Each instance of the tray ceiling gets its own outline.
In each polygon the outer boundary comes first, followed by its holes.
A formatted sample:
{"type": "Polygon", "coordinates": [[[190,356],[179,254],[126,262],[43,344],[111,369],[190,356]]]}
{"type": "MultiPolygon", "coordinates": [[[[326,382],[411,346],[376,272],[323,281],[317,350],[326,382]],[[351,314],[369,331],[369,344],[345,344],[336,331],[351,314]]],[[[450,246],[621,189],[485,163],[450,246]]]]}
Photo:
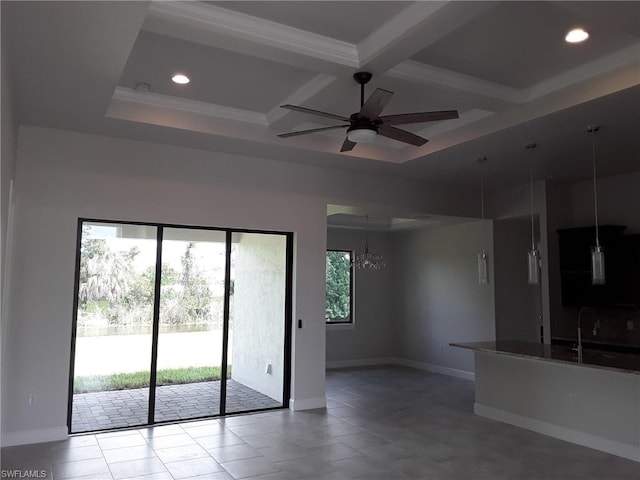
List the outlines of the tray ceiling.
{"type": "Polygon", "coordinates": [[[460,184],[477,183],[477,157],[490,156],[493,160],[489,183],[496,186],[523,182],[521,165],[517,162],[524,144],[534,139],[545,153],[535,178],[577,179],[589,177],[589,168],[571,152],[583,153],[590,144],[585,129],[589,123],[601,124],[602,153],[614,156],[600,168],[603,175],[639,170],[640,154],[640,2],[270,2],[79,2],[1,2],[10,38],[11,68],[20,117],[24,123],[50,126],[338,168],[460,184]],[[278,133],[331,125],[333,121],[281,109],[280,105],[289,103],[348,116],[359,109],[359,89],[351,75],[362,70],[374,73],[366,95],[381,87],[395,93],[383,114],[458,109],[460,119],[406,126],[408,130],[431,140],[420,148],[385,139],[339,154],[345,130],[280,139],[278,133]],[[580,46],[564,43],[564,34],[574,26],[586,27],[592,37],[580,46]],[[179,71],[191,76],[191,84],[180,86],[170,82],[171,75],[179,71]],[[141,83],[150,85],[148,91],[135,87],[141,83]]]}

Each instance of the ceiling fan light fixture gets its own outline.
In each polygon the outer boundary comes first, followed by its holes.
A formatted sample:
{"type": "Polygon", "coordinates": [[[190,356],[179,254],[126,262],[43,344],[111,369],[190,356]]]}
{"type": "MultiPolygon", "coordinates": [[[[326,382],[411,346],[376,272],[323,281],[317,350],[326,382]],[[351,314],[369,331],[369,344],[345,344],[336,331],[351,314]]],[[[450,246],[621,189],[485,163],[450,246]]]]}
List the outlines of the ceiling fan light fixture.
{"type": "Polygon", "coordinates": [[[353,129],[349,129],[347,136],[348,140],[354,143],[373,143],[377,136],[377,130],[370,128],[355,128],[353,129]]]}
{"type": "Polygon", "coordinates": [[[588,39],[589,35],[584,29],[580,28],[575,28],[568,32],[565,37],[565,41],[569,43],[580,43],[588,39]]]}

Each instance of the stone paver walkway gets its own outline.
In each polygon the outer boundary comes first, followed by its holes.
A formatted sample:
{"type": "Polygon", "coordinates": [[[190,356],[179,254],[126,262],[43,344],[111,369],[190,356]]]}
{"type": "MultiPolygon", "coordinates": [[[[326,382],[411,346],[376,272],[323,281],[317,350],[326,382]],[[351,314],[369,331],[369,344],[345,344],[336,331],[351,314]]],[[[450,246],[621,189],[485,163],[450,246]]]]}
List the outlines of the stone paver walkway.
{"type": "MultiPolygon", "coordinates": [[[[72,425],[72,433],[76,433],[124,427],[146,425],[148,420],[148,388],[75,394],[73,400],[72,425]]],[[[156,391],[155,421],[158,422],[220,415],[220,381],[213,381],[176,385],[159,386],[156,391]]],[[[229,378],[227,382],[227,392],[226,413],[230,413],[282,406],[282,402],[277,401],[229,378]]]]}

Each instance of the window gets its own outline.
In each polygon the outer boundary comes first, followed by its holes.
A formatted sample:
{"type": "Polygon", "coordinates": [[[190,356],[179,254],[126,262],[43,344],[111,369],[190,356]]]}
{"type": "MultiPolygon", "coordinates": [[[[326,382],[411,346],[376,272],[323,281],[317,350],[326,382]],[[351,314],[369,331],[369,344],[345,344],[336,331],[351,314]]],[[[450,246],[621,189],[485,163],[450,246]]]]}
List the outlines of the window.
{"type": "Polygon", "coordinates": [[[341,250],[328,250],[326,256],[326,309],[325,318],[327,323],[331,324],[342,323],[353,323],[353,269],[351,264],[352,252],[341,250]]]}

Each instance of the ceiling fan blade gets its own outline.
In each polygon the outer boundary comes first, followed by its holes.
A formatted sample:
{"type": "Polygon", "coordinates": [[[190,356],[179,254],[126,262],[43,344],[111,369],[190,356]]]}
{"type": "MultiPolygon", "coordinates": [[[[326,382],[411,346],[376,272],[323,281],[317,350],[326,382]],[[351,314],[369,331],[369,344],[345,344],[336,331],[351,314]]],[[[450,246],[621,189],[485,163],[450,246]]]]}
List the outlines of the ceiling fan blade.
{"type": "Polygon", "coordinates": [[[447,111],[443,111],[423,112],[403,114],[383,116],[378,118],[385,125],[394,125],[414,123],[418,123],[436,121],[459,118],[458,112],[455,110],[451,110],[447,111]]]}
{"type": "Polygon", "coordinates": [[[424,138],[409,132],[394,127],[383,125],[378,128],[378,134],[396,140],[416,146],[421,146],[428,142],[428,140],[424,138]]]}
{"type": "Polygon", "coordinates": [[[347,138],[346,137],[341,147],[340,152],[352,151],[351,150],[356,146],[356,142],[352,142],[347,138]]]}
{"type": "Polygon", "coordinates": [[[348,127],[350,125],[333,125],[335,126],[330,126],[311,129],[280,134],[276,135],[281,138],[285,138],[317,132],[329,130],[348,127]]]}
{"type": "Polygon", "coordinates": [[[320,111],[298,106],[286,104],[287,105],[281,105],[281,109],[282,108],[309,114],[342,121],[349,122],[349,118],[342,116],[320,111]]]}
{"type": "Polygon", "coordinates": [[[366,118],[372,121],[381,113],[388,103],[393,95],[393,92],[378,88],[373,93],[366,101],[358,114],[361,117],[366,118]]]}

